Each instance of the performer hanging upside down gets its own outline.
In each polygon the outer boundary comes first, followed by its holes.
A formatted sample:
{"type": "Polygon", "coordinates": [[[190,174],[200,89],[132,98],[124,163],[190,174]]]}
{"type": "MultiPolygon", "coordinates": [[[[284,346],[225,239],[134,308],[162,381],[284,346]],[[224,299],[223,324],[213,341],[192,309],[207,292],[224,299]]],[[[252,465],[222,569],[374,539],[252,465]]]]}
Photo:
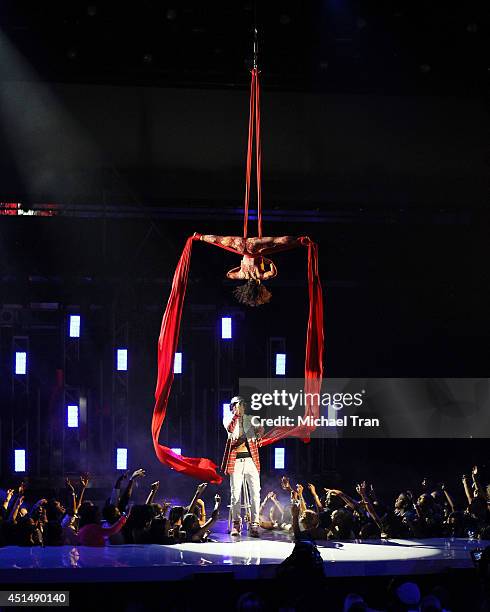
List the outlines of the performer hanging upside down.
{"type": "Polygon", "coordinates": [[[246,414],[246,402],[242,397],[236,396],[230,401],[230,406],[233,412],[233,417],[226,428],[228,432],[228,439],[222,465],[222,471],[230,476],[231,500],[231,515],[233,523],[232,536],[236,537],[240,535],[242,526],[241,515],[241,494],[244,481],[248,487],[250,508],[250,528],[249,535],[253,537],[259,537],[260,483],[260,461],[259,456],[260,438],[263,434],[263,428],[252,427],[251,416],[246,414]]]}
{"type": "Polygon", "coordinates": [[[277,275],[277,269],[274,263],[264,255],[293,248],[301,244],[299,238],[289,236],[275,237],[245,238],[234,236],[200,235],[199,239],[242,255],[241,265],[226,272],[227,278],[235,280],[247,280],[246,284],[237,287],[233,293],[238,301],[249,306],[258,306],[269,302],[272,296],[271,292],[263,285],[263,281],[269,280],[277,275]]]}
{"type": "MultiPolygon", "coordinates": [[[[196,233],[188,238],[176,268],[168,301],[162,321],[158,343],[158,370],[152,426],[152,438],[156,454],[161,462],[181,473],[220,485],[222,479],[213,460],[201,457],[184,457],[159,442],[159,435],[166,416],[174,377],[174,358],[177,346],[190,266],[193,241],[201,240],[240,255],[242,259],[240,266],[228,271],[228,278],[245,280],[246,284],[234,290],[235,295],[240,302],[253,306],[267,303],[272,296],[263,283],[277,274],[277,270],[273,262],[267,258],[270,254],[303,246],[308,249],[308,284],[309,310],[306,334],[305,365],[305,392],[313,397],[320,392],[323,370],[323,299],[318,267],[318,247],[309,237],[262,237],[260,105],[259,73],[255,45],[251,86],[244,210],[243,237],[206,235],[196,233]],[[254,141],[257,185],[257,238],[248,238],[248,222],[250,202],[253,148],[254,141]]],[[[306,426],[294,427],[275,427],[261,439],[260,446],[271,444],[289,435],[296,436],[308,441],[315,426],[306,426]]],[[[258,482],[258,443],[247,435],[248,449],[257,473],[254,482],[258,482]]],[[[315,417],[319,416],[319,403],[310,399],[305,408],[305,416],[315,417]]],[[[228,473],[233,474],[236,456],[231,452],[225,463],[228,473]]],[[[259,501],[254,499],[254,515],[252,519],[255,523],[259,520],[258,513],[259,501]]]]}

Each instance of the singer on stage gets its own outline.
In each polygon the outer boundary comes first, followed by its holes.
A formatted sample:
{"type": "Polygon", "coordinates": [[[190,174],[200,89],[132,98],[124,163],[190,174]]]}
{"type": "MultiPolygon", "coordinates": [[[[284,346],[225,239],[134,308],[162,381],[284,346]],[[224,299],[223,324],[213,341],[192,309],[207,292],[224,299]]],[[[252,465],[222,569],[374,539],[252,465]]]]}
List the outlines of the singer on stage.
{"type": "Polygon", "coordinates": [[[230,406],[233,413],[232,419],[226,427],[228,434],[228,439],[222,465],[222,471],[230,476],[231,500],[231,516],[233,524],[231,535],[235,537],[240,535],[242,526],[241,513],[241,493],[244,479],[248,486],[250,507],[250,528],[249,535],[253,537],[259,537],[260,478],[260,463],[259,454],[260,438],[264,432],[263,428],[252,427],[251,416],[246,413],[247,406],[243,397],[236,396],[231,399],[230,406]]]}

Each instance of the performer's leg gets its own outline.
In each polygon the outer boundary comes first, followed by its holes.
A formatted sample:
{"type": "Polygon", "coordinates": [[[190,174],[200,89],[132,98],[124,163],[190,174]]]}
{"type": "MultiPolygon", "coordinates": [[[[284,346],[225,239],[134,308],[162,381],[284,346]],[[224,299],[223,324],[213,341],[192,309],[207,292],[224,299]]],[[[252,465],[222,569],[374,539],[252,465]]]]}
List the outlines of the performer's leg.
{"type": "Polygon", "coordinates": [[[226,249],[239,254],[243,254],[245,249],[245,241],[242,237],[234,236],[203,235],[201,235],[200,240],[226,249]]]}
{"type": "Polygon", "coordinates": [[[245,244],[248,253],[255,254],[261,254],[265,255],[299,246],[301,243],[299,238],[291,236],[281,236],[279,237],[248,238],[245,244]]]}
{"type": "Polygon", "coordinates": [[[260,476],[256,466],[252,458],[248,457],[245,461],[246,466],[245,471],[245,477],[248,487],[250,499],[249,498],[250,504],[251,524],[257,524],[258,526],[259,520],[260,498],[260,476]]]}
{"type": "Polygon", "coordinates": [[[241,492],[243,481],[245,464],[246,460],[237,459],[235,463],[234,470],[230,477],[231,499],[230,503],[231,507],[231,513],[232,521],[235,522],[240,521],[241,511],[241,492]]]}

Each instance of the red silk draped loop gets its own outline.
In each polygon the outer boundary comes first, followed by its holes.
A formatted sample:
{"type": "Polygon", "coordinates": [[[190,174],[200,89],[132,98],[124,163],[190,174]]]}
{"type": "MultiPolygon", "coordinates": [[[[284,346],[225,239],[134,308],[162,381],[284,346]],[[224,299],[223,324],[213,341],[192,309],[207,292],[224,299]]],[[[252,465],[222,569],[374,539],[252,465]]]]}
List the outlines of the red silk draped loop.
{"type": "Polygon", "coordinates": [[[158,345],[158,369],[154,411],[152,421],[152,435],[155,451],[159,460],[175,470],[196,478],[218,484],[223,480],[217,472],[217,465],[208,459],[187,457],[179,455],[166,446],[159,444],[158,439],[165,417],[174,376],[173,370],[174,358],[178,342],[181,319],[187,284],[193,240],[198,239],[198,236],[188,238],[174,274],[171,292],[162,321],[158,345]]]}
{"type": "Polygon", "coordinates": [[[250,104],[249,113],[248,142],[247,148],[246,177],[244,211],[244,221],[243,236],[246,240],[248,236],[248,220],[250,199],[252,160],[254,133],[255,129],[256,153],[257,204],[258,238],[262,238],[262,201],[261,178],[261,145],[260,122],[260,98],[259,73],[257,69],[253,68],[251,72],[250,104]]]}
{"type": "MultiPolygon", "coordinates": [[[[217,471],[217,465],[209,459],[187,457],[176,454],[170,448],[159,443],[159,435],[165,418],[174,376],[173,371],[174,357],[178,343],[182,313],[186,291],[193,240],[199,240],[199,233],[188,238],[174,274],[170,296],[162,321],[158,345],[158,369],[154,411],[152,421],[152,435],[155,451],[160,461],[177,471],[204,481],[219,484],[223,480],[217,471]]],[[[318,272],[318,246],[307,237],[301,237],[300,244],[308,248],[308,277],[309,311],[306,339],[305,370],[305,393],[319,393],[323,374],[323,301],[321,284],[318,272]]],[[[308,441],[315,426],[285,427],[272,429],[262,439],[263,446],[273,443],[287,436],[296,436],[308,441]]],[[[319,403],[312,397],[305,407],[305,416],[319,417],[319,403]]]]}

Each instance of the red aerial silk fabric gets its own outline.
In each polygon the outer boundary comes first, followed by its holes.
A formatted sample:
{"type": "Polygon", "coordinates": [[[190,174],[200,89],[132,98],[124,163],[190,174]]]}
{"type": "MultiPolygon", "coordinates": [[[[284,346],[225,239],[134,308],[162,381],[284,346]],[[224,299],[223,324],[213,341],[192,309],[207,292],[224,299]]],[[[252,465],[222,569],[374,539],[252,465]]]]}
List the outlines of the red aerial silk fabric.
{"type": "MultiPolygon", "coordinates": [[[[171,389],[174,377],[173,368],[174,357],[178,342],[182,312],[187,284],[193,240],[199,240],[199,234],[188,238],[175,272],[170,295],[162,322],[158,344],[158,369],[154,411],[152,421],[152,435],[155,451],[160,461],[177,471],[204,481],[218,484],[223,480],[217,471],[217,465],[208,459],[186,457],[176,454],[169,448],[159,443],[159,434],[165,418],[171,389]]],[[[323,371],[323,302],[321,285],[318,270],[318,246],[306,237],[301,237],[301,244],[308,247],[308,273],[309,313],[306,342],[305,373],[305,392],[319,393],[323,371]]],[[[287,436],[298,436],[307,440],[314,427],[292,428],[284,427],[270,430],[262,440],[262,445],[270,444],[287,436]]],[[[313,401],[307,405],[305,413],[315,417],[319,410],[318,402],[313,401]]]]}
{"type": "Polygon", "coordinates": [[[247,149],[246,168],[246,179],[244,209],[244,230],[243,237],[248,238],[248,222],[250,198],[250,189],[253,149],[254,131],[255,129],[256,157],[257,202],[257,214],[258,238],[262,238],[262,216],[261,161],[262,154],[261,143],[260,120],[260,96],[259,73],[258,69],[254,67],[251,71],[250,105],[249,112],[248,143],[247,149]]]}
{"type": "MultiPolygon", "coordinates": [[[[319,394],[321,389],[323,370],[324,337],[323,322],[323,297],[318,268],[318,245],[306,237],[301,237],[301,243],[308,248],[308,275],[309,313],[306,340],[305,363],[305,383],[304,387],[305,397],[309,398],[306,403],[304,416],[315,418],[319,417],[319,408],[318,395],[305,396],[308,394],[319,394]]],[[[309,441],[310,434],[315,428],[314,424],[294,427],[278,427],[266,432],[261,441],[261,446],[272,444],[285,437],[301,437],[305,443],[309,441]]]]}

